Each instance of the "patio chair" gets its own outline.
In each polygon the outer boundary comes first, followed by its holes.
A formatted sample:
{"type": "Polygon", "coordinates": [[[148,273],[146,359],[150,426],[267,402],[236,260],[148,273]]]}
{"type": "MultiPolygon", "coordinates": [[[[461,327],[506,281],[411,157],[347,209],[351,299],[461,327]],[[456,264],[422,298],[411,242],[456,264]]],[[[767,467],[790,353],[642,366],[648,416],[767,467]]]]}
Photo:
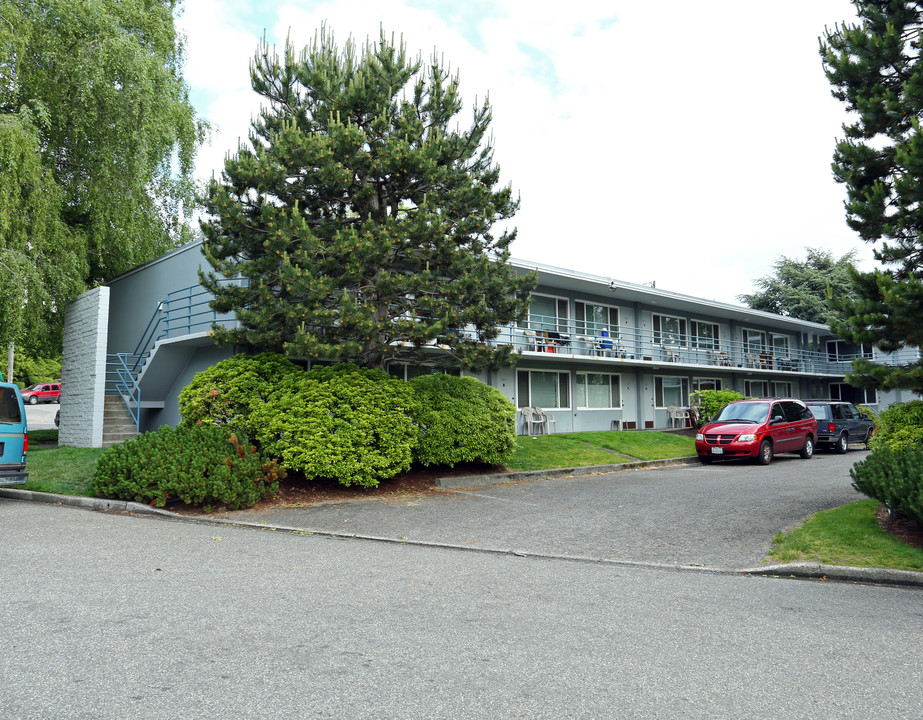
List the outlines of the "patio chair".
{"type": "Polygon", "coordinates": [[[526,339],[526,350],[533,351],[537,350],[537,335],[536,331],[527,329],[523,331],[523,333],[526,339]]]}
{"type": "Polygon", "coordinates": [[[540,428],[544,431],[544,422],[535,411],[533,407],[524,407],[519,409],[523,417],[523,427],[527,435],[533,435],[536,428],[540,428]]]}
{"type": "Polygon", "coordinates": [[[554,416],[542,410],[543,409],[537,406],[533,408],[541,423],[543,430],[546,434],[550,432],[552,427],[556,428],[556,422],[554,416]]]}
{"type": "Polygon", "coordinates": [[[690,416],[687,408],[675,406],[671,406],[667,407],[670,418],[670,428],[681,427],[686,427],[686,422],[690,416]]]}

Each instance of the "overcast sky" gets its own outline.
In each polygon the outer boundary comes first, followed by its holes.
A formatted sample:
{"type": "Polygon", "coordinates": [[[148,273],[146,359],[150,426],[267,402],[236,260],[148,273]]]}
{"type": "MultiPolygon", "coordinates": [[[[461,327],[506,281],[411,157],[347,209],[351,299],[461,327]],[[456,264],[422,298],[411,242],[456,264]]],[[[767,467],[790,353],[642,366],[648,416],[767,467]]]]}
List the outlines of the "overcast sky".
{"type": "Polygon", "coordinates": [[[435,49],[459,72],[465,109],[458,119],[467,126],[474,102],[489,94],[494,114],[495,159],[521,199],[512,254],[518,258],[726,302],[750,292],[780,256],[804,258],[806,246],[825,248],[838,256],[856,248],[862,267],[872,267],[871,250],[844,224],[844,188],[833,181],[830,166],[834,143],[847,116],[831,94],[818,55],[818,38],[826,28],[856,17],[850,0],[657,0],[568,1],[508,0],[188,0],[179,24],[188,38],[186,76],[197,111],[216,127],[210,145],[201,150],[197,172],[203,179],[219,173],[226,153],[234,151],[260,101],[249,85],[248,64],[262,36],[281,46],[288,34],[301,49],[324,21],[337,40],[378,38],[379,28],[404,38],[410,50],[428,57],[435,49]]]}

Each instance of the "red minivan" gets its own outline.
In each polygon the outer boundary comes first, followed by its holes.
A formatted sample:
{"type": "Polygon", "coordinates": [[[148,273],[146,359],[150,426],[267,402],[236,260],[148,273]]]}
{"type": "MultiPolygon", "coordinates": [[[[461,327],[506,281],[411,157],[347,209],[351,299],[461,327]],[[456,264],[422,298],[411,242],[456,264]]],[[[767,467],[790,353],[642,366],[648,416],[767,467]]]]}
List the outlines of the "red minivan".
{"type": "Polygon", "coordinates": [[[755,459],[759,464],[768,465],[776,453],[796,452],[805,459],[813,457],[817,435],[817,422],[805,403],[799,400],[786,398],[751,399],[732,402],[725,406],[705,425],[697,432],[695,447],[701,463],[709,463],[717,459],[733,459],[748,458],[755,459]]]}

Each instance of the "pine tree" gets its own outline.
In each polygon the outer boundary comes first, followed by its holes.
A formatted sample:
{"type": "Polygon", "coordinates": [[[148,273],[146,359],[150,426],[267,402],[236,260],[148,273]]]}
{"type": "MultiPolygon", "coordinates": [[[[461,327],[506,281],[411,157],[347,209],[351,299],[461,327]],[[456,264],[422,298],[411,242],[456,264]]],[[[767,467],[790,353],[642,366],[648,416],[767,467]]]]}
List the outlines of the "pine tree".
{"type": "MultiPolygon", "coordinates": [[[[835,305],[847,319],[832,323],[832,329],[842,337],[857,342],[873,343],[886,352],[923,346],[923,138],[919,121],[923,112],[923,67],[919,59],[923,21],[923,3],[915,0],[854,0],[860,20],[859,25],[841,25],[826,33],[819,48],[834,97],[844,102],[854,121],[843,125],[845,137],[837,143],[833,163],[835,179],[847,187],[847,223],[867,243],[877,243],[873,254],[883,267],[868,273],[853,272],[856,299],[835,298],[835,305]]],[[[882,366],[860,359],[846,379],[860,387],[909,388],[919,393],[923,388],[923,364],[916,362],[900,367],[882,366]]]]}
{"type": "Polygon", "coordinates": [[[475,108],[469,129],[458,129],[454,119],[462,107],[458,82],[435,56],[428,65],[408,58],[405,45],[385,38],[357,49],[351,39],[340,52],[330,33],[323,29],[298,57],[288,42],[281,57],[265,43],[256,54],[251,73],[253,88],[269,102],[252,124],[249,145],[227,160],[221,180],[210,183],[206,202],[211,219],[203,224],[205,254],[214,271],[202,274],[202,284],[215,295],[215,310],[235,313],[240,327],[213,329],[217,342],[284,353],[292,358],[352,362],[365,367],[381,367],[392,359],[419,360],[428,343],[446,347],[444,357],[470,368],[513,363],[512,347],[492,344],[500,326],[524,317],[534,277],[517,277],[507,261],[515,231],[492,235],[493,224],[511,218],[519,205],[508,186],[497,188],[499,173],[487,133],[492,114],[486,101],[475,108]]]}

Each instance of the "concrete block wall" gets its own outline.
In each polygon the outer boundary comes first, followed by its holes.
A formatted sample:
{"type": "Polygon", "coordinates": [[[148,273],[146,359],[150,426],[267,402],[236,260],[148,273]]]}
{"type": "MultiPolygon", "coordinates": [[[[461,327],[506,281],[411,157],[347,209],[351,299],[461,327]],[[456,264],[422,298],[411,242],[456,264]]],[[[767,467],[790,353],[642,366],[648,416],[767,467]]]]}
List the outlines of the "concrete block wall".
{"type": "Polygon", "coordinates": [[[65,318],[62,367],[61,417],[59,431],[59,445],[78,447],[103,447],[103,430],[107,345],[110,292],[108,287],[98,287],[84,293],[67,305],[65,309],[65,318]]]}

